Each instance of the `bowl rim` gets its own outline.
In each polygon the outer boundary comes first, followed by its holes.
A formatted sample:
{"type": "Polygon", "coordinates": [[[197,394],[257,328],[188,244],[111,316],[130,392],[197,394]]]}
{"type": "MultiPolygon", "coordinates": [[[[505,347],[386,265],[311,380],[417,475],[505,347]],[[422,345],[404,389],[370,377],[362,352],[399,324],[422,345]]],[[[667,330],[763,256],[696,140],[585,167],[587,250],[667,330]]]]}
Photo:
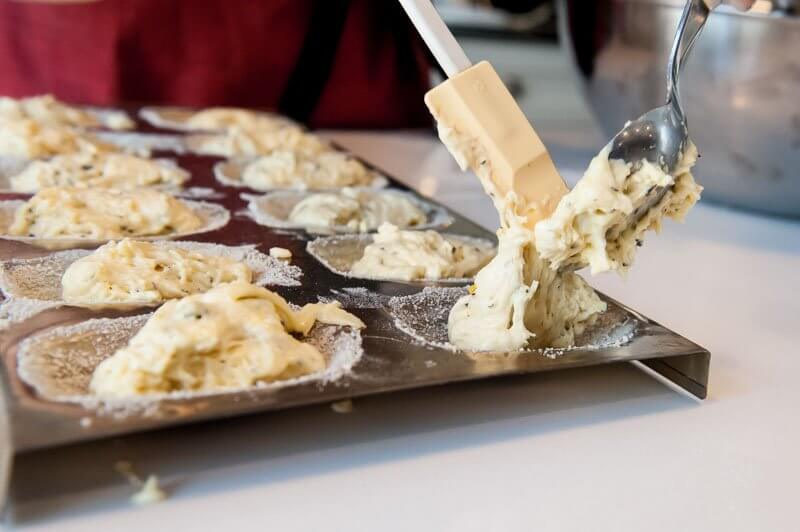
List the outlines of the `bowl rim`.
{"type": "MultiPolygon", "coordinates": [[[[755,18],[797,18],[800,12],[795,13],[776,7],[769,13],[757,11],[752,11],[742,12],[732,7],[723,5],[715,9],[715,13],[737,16],[755,18]]],[[[612,0],[616,3],[632,3],[653,4],[665,7],[672,7],[682,9],[685,5],[685,0],[612,0]]]]}

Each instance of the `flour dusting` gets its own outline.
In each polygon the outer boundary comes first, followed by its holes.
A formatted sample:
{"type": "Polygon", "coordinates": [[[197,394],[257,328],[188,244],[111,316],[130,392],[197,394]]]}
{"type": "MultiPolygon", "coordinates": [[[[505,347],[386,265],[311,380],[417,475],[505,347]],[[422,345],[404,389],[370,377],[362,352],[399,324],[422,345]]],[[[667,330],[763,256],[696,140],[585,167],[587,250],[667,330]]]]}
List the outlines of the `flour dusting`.
{"type": "Polygon", "coordinates": [[[94,133],[97,137],[122,149],[130,152],[144,155],[148,155],[152,151],[161,151],[172,152],[178,154],[184,154],[188,152],[182,136],[178,135],[155,133],[121,132],[111,132],[101,131],[94,133]]]}
{"type": "MultiPolygon", "coordinates": [[[[303,229],[316,234],[349,233],[358,232],[358,228],[341,225],[330,227],[311,227],[291,221],[289,217],[295,206],[303,200],[320,192],[281,191],[262,195],[248,194],[241,194],[241,198],[248,202],[248,208],[251,218],[258,223],[267,227],[287,229],[303,229]]],[[[418,230],[442,228],[451,224],[453,220],[445,208],[426,201],[410,193],[395,190],[375,191],[375,194],[388,194],[400,196],[410,202],[424,213],[426,218],[426,223],[404,228],[418,230]]]]}
{"type": "MultiPolygon", "coordinates": [[[[110,239],[98,239],[74,237],[44,238],[9,235],[8,228],[12,225],[16,210],[26,202],[22,200],[0,200],[0,238],[24,243],[50,250],[66,249],[77,247],[97,246],[107,243],[110,239]]],[[[191,231],[147,236],[132,236],[138,240],[151,241],[168,240],[215,231],[227,225],[230,219],[230,213],[226,208],[219,204],[200,201],[182,200],[184,204],[192,210],[204,222],[202,226],[191,231]]]]}
{"type": "Polygon", "coordinates": [[[131,317],[93,319],[73,325],[55,328],[28,338],[20,344],[18,352],[18,373],[22,380],[34,388],[42,398],[53,401],[77,403],[101,413],[121,417],[129,415],[157,415],[159,402],[262,390],[272,390],[309,383],[323,384],[335,381],[348,374],[363,355],[362,338],[359,330],[317,323],[305,341],[318,348],[328,360],[328,367],[323,371],[277,382],[261,382],[254,386],[211,393],[182,391],[163,394],[154,394],[126,399],[102,399],[89,393],[89,385],[93,372],[99,363],[127,344],[153,314],[145,314],[131,317]]]}
{"type": "MultiPolygon", "coordinates": [[[[371,234],[352,234],[321,237],[315,239],[307,244],[307,251],[324,266],[336,274],[351,278],[366,278],[351,274],[352,267],[364,254],[364,250],[374,240],[371,234]]],[[[455,244],[464,244],[481,248],[487,251],[494,250],[494,244],[488,240],[458,235],[442,234],[444,238],[455,244]]],[[[469,282],[472,278],[444,278],[433,280],[439,283],[462,283],[469,282]]],[[[411,281],[394,280],[397,282],[417,282],[425,280],[411,281]]]]}
{"type": "MultiPolygon", "coordinates": [[[[395,326],[419,343],[453,351],[458,351],[449,341],[447,324],[450,311],[458,299],[468,292],[466,288],[443,287],[426,287],[421,291],[410,296],[391,297],[388,302],[388,307],[395,326]]],[[[595,323],[576,339],[576,346],[564,348],[547,348],[531,350],[523,350],[523,352],[537,353],[548,358],[555,358],[567,352],[577,350],[597,350],[619,347],[631,341],[636,333],[638,321],[616,305],[609,305],[609,309],[598,317],[595,323]]]]}
{"type": "MultiPolygon", "coordinates": [[[[68,305],[62,299],[61,278],[68,267],[74,262],[90,254],[90,250],[67,250],[40,257],[7,260],[0,263],[0,288],[7,299],[0,304],[0,330],[14,324],[18,323],[46,310],[68,305]]],[[[200,242],[178,241],[162,241],[153,243],[158,247],[183,249],[211,256],[225,257],[247,265],[253,273],[253,284],[264,286],[299,286],[302,275],[300,268],[269,256],[257,250],[254,245],[230,246],[200,242]]],[[[118,307],[124,309],[139,308],[143,305],[124,304],[118,307]]]]}

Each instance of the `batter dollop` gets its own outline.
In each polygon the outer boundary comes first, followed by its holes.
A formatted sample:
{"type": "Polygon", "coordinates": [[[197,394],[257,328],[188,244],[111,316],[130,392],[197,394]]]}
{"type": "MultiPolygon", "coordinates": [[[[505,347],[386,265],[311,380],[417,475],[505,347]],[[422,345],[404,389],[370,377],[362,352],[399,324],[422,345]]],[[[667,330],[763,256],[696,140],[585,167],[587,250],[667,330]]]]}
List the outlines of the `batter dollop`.
{"type": "Polygon", "coordinates": [[[169,162],[149,159],[128,154],[89,151],[65,155],[59,155],[47,160],[31,162],[22,172],[9,178],[12,191],[34,193],[44,188],[58,186],[65,186],[128,189],[143,187],[178,187],[189,178],[187,173],[169,162]]]}
{"type": "Polygon", "coordinates": [[[341,308],[338,303],[309,304],[296,311],[280,296],[266,289],[239,282],[219,286],[205,293],[169,301],[159,308],[127,345],[99,364],[92,377],[90,390],[101,397],[118,398],[177,391],[211,392],[252,386],[258,382],[266,382],[292,378],[324,370],[327,364],[325,357],[317,348],[296,338],[291,333],[307,336],[316,322],[363,329],[363,322],[341,308]]]}
{"type": "Polygon", "coordinates": [[[353,264],[349,273],[359,277],[383,279],[409,280],[457,278],[471,277],[488,261],[491,255],[486,249],[465,243],[448,240],[436,231],[404,231],[393,225],[387,223],[380,226],[371,243],[365,248],[363,256],[353,264]]]}
{"type": "Polygon", "coordinates": [[[164,235],[189,232],[202,226],[204,221],[184,203],[168,194],[152,189],[141,189],[126,191],[111,189],[93,189],[70,187],[51,187],[40,191],[16,210],[13,224],[8,228],[9,235],[45,238],[72,237],[98,239],[114,239],[130,236],[164,235]]]}
{"type": "Polygon", "coordinates": [[[102,113],[93,113],[80,108],[66,104],[48,94],[20,99],[15,99],[7,97],[0,97],[0,119],[9,120],[22,120],[29,119],[43,124],[84,128],[94,128],[105,127],[118,130],[134,128],[134,124],[125,112],[106,111],[102,113]]]}
{"type": "Polygon", "coordinates": [[[87,133],[82,133],[70,128],[60,125],[52,125],[40,123],[30,119],[8,119],[0,117],[0,157],[6,157],[27,160],[50,157],[61,154],[82,152],[119,151],[116,147],[107,144],[87,133]]]}
{"type": "Polygon", "coordinates": [[[231,107],[214,107],[199,111],[191,115],[185,122],[185,128],[192,130],[223,131],[233,127],[237,127],[249,129],[277,129],[293,123],[287,119],[280,116],[231,107]]]}
{"type": "Polygon", "coordinates": [[[583,279],[571,272],[552,271],[548,262],[540,258],[536,248],[534,232],[526,226],[525,214],[529,208],[513,191],[504,196],[500,194],[493,182],[491,165],[480,144],[449,127],[443,117],[437,116],[440,137],[462,167],[469,166],[479,177],[485,190],[492,198],[500,216],[501,226],[498,232],[498,253],[478,274],[468,294],[459,299],[451,310],[448,320],[449,341],[458,348],[476,351],[515,351],[530,346],[566,347],[574,344],[576,337],[595,321],[597,314],[606,310],[606,305],[583,279]]]}
{"type": "Polygon", "coordinates": [[[280,188],[301,190],[310,189],[316,190],[355,186],[365,186],[371,184],[377,176],[375,172],[371,171],[355,158],[345,153],[330,150],[316,153],[288,150],[277,150],[260,157],[245,166],[242,175],[243,183],[254,189],[264,191],[280,188]]]}
{"type": "Polygon", "coordinates": [[[425,213],[409,199],[396,193],[366,190],[362,189],[345,188],[340,193],[320,193],[314,194],[298,202],[291,211],[288,218],[290,222],[308,228],[319,228],[323,229],[344,228],[354,232],[366,232],[374,230],[386,223],[403,228],[424,224],[427,218],[425,213]]]}
{"type": "Polygon", "coordinates": [[[62,277],[62,294],[64,301],[75,305],[134,304],[151,305],[197,293],[201,293],[221,284],[239,281],[250,282],[252,278],[252,271],[244,264],[226,257],[209,255],[176,247],[170,242],[153,243],[125,239],[117,242],[110,242],[102,246],[89,255],[74,262],[67,268],[62,277]]]}
{"type": "Polygon", "coordinates": [[[681,220],[698,200],[702,189],[694,180],[691,171],[698,157],[696,146],[689,141],[674,175],[670,175],[653,163],[644,160],[637,169],[630,163],[609,158],[610,147],[604,148],[591,162],[585,174],[572,190],[562,198],[553,214],[547,219],[540,221],[535,228],[536,244],[541,257],[549,261],[552,268],[582,268],[590,265],[592,274],[610,270],[625,271],[632,265],[636,249],[642,245],[645,231],[652,230],[660,231],[663,217],[681,220]],[[645,213],[635,224],[630,223],[631,215],[646,207],[651,193],[659,188],[668,188],[663,197],[645,213]]]}
{"type": "Polygon", "coordinates": [[[287,150],[312,154],[316,154],[330,149],[329,145],[316,136],[306,132],[301,128],[295,125],[288,124],[278,128],[272,126],[266,127],[250,127],[230,126],[225,133],[215,134],[195,134],[187,137],[186,143],[193,152],[203,155],[209,155],[228,158],[233,157],[252,157],[269,154],[276,150],[287,150]]]}

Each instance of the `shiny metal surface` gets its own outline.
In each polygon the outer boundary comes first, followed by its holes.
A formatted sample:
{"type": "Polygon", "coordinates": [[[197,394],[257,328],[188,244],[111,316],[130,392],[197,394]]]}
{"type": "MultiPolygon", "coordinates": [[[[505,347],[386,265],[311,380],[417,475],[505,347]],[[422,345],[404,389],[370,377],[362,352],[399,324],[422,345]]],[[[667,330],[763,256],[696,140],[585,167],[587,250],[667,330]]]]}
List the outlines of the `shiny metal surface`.
{"type": "MultiPolygon", "coordinates": [[[[800,216],[800,103],[797,97],[800,90],[800,18],[778,10],[770,14],[737,13],[730,8],[720,8],[712,14],[681,75],[681,93],[690,133],[702,156],[696,168],[696,177],[705,188],[704,197],[736,206],[783,215],[800,216]]],[[[611,137],[629,120],[663,101],[663,74],[671,44],[672,32],[679,20],[683,3],[678,0],[599,0],[591,5],[574,0],[559,0],[562,42],[574,61],[588,100],[606,134],[611,137]]]]}
{"type": "Polygon", "coordinates": [[[612,140],[611,158],[620,159],[635,164],[645,160],[660,166],[668,173],[672,173],[679,164],[688,140],[688,132],[685,115],[681,105],[678,82],[681,68],[696,39],[702,30],[710,12],[703,0],[688,0],[678,25],[667,68],[667,89],[666,104],[649,111],[637,119],[627,124],[612,140]]]}
{"type": "MultiPolygon", "coordinates": [[[[620,159],[636,165],[646,160],[661,167],[666,173],[673,174],[683,158],[684,151],[689,141],[686,119],[681,103],[679,89],[679,76],[681,68],[697,38],[704,27],[710,11],[703,0],[687,0],[674,39],[667,68],[667,88],[665,105],[655,108],[628,124],[612,139],[609,157],[613,159],[620,159]]],[[[664,198],[670,187],[654,187],[646,193],[645,202],[630,215],[628,223],[632,227],[664,198]]]]}
{"type": "MultiPolygon", "coordinates": [[[[515,353],[463,354],[420,343],[397,328],[388,303],[373,306],[345,305],[367,323],[363,335],[364,355],[349,374],[329,382],[308,382],[275,390],[257,389],[240,392],[161,401],[157,406],[144,412],[117,417],[71,403],[45,401],[20,379],[16,370],[16,354],[20,341],[37,332],[99,316],[113,317],[147,312],[120,312],[67,308],[47,311],[0,334],[0,390],[4,395],[10,430],[10,445],[14,453],[169,426],[405,389],[512,374],[555,370],[637,360],[695,397],[705,398],[710,356],[707,350],[610,299],[608,317],[630,326],[635,323],[636,333],[628,343],[599,348],[576,348],[555,356],[538,351],[515,353]]],[[[418,294],[427,283],[399,283],[345,278],[329,271],[304,250],[312,237],[301,231],[276,231],[260,225],[245,217],[235,216],[225,228],[200,236],[198,240],[234,245],[245,243],[257,244],[263,252],[276,245],[290,249],[293,255],[292,263],[304,270],[303,287],[273,287],[291,302],[299,304],[316,301],[318,296],[337,297],[337,291],[350,287],[364,287],[371,292],[388,296],[418,294]]],[[[181,155],[178,162],[192,173],[191,186],[213,187],[223,192],[225,197],[218,200],[232,212],[239,212],[245,205],[238,189],[221,187],[214,180],[211,169],[216,158],[181,155]]],[[[492,239],[492,234],[451,211],[454,221],[446,232],[492,239]]],[[[40,255],[46,252],[18,242],[0,241],[0,259],[40,255]]],[[[407,189],[393,181],[392,188],[407,189]]]]}

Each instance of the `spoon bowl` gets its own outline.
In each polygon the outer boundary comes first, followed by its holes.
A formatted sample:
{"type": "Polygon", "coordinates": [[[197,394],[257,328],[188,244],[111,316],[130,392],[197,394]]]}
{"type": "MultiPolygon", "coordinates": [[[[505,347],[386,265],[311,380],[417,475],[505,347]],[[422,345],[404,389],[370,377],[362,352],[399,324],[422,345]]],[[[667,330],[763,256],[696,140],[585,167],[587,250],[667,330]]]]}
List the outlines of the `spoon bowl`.
{"type": "Polygon", "coordinates": [[[652,110],[626,125],[611,141],[609,159],[619,159],[630,162],[636,165],[646,160],[661,167],[666,173],[672,173],[679,165],[683,152],[688,141],[688,131],[685,120],[671,103],[652,110]]]}
{"type": "Polygon", "coordinates": [[[628,123],[611,141],[610,158],[622,160],[632,164],[635,169],[645,160],[657,165],[668,174],[672,174],[678,166],[683,156],[683,152],[688,142],[688,130],[685,115],[681,106],[678,88],[678,76],[683,62],[704,26],[710,11],[704,0],[688,0],[678,25],[672,48],[667,70],[667,93],[666,104],[651,110],[636,120],[628,123]]]}
{"type": "MultiPolygon", "coordinates": [[[[641,167],[644,160],[658,166],[666,173],[673,176],[683,157],[684,151],[689,141],[687,123],[680,101],[678,86],[678,76],[683,62],[704,26],[710,11],[704,0],[687,0],[674,39],[667,70],[667,100],[665,105],[651,110],[625,126],[612,140],[610,144],[609,159],[619,159],[631,164],[634,171],[641,167]]],[[[628,218],[628,226],[633,226],[662,201],[670,187],[666,186],[650,189],[643,201],[628,218]]]]}

